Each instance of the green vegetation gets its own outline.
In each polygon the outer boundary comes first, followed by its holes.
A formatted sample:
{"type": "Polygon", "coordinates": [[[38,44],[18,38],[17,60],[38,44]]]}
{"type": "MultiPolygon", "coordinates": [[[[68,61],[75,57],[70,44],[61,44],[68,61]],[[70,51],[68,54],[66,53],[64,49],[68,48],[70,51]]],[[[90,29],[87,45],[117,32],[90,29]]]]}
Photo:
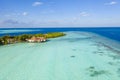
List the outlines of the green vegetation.
{"type": "Polygon", "coordinates": [[[64,36],[66,34],[58,32],[53,32],[55,33],[49,33],[44,35],[45,38],[56,38],[57,37],[64,36]]]}
{"type": "Polygon", "coordinates": [[[38,34],[33,34],[35,35],[30,34],[26,34],[15,36],[11,36],[7,35],[2,37],[0,37],[0,45],[4,45],[9,44],[20,42],[25,42],[27,38],[28,39],[29,39],[34,36],[37,37],[43,37],[47,39],[50,38],[55,38],[63,36],[65,36],[65,34],[61,32],[52,32],[54,33],[40,34],[42,33],[38,34]]]}

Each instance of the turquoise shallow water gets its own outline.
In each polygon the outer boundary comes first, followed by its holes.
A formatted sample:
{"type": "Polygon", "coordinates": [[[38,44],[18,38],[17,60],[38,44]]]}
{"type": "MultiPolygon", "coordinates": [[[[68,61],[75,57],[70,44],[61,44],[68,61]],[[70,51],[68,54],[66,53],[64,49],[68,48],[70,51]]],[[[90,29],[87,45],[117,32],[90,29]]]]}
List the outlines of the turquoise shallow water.
{"type": "Polygon", "coordinates": [[[120,80],[120,50],[119,52],[120,45],[119,43],[96,34],[85,32],[66,32],[67,35],[63,37],[52,39],[45,43],[20,43],[2,46],[0,46],[0,80],[120,80]]]}

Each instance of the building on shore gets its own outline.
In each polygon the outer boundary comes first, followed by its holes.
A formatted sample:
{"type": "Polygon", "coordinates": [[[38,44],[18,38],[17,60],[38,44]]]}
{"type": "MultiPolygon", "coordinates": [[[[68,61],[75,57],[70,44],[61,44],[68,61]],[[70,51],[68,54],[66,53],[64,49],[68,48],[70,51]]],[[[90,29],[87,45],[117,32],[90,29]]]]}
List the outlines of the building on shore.
{"type": "Polygon", "coordinates": [[[26,41],[31,42],[45,42],[46,40],[46,38],[42,37],[37,37],[33,36],[32,38],[28,39],[26,39],[26,41]]]}

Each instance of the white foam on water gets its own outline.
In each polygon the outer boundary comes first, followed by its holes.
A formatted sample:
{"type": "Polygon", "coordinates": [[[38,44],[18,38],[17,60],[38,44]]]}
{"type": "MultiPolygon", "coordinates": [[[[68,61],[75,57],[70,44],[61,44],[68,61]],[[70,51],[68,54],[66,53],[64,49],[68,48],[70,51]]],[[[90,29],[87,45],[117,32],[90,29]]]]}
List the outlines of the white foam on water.
{"type": "MultiPolygon", "coordinates": [[[[63,37],[58,38],[50,39],[50,41],[43,43],[22,43],[0,46],[0,80],[120,80],[120,55],[119,50],[116,50],[116,46],[109,46],[108,43],[115,44],[116,42],[98,35],[92,33],[84,32],[66,32],[67,35],[63,37]]],[[[116,44],[119,45],[120,45],[120,44],[116,44]]]]}

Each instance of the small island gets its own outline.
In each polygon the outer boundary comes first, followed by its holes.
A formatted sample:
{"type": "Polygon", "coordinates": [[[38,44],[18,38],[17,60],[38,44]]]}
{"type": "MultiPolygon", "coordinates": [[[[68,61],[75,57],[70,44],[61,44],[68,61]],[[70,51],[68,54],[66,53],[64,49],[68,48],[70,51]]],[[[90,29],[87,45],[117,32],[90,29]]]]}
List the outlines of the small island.
{"type": "Polygon", "coordinates": [[[24,34],[16,36],[10,36],[8,35],[0,37],[0,45],[4,45],[16,43],[23,42],[46,42],[47,40],[47,39],[51,38],[55,38],[63,36],[67,35],[66,34],[61,32],[51,32],[53,33],[41,34],[42,33],[36,34],[24,34]]]}

